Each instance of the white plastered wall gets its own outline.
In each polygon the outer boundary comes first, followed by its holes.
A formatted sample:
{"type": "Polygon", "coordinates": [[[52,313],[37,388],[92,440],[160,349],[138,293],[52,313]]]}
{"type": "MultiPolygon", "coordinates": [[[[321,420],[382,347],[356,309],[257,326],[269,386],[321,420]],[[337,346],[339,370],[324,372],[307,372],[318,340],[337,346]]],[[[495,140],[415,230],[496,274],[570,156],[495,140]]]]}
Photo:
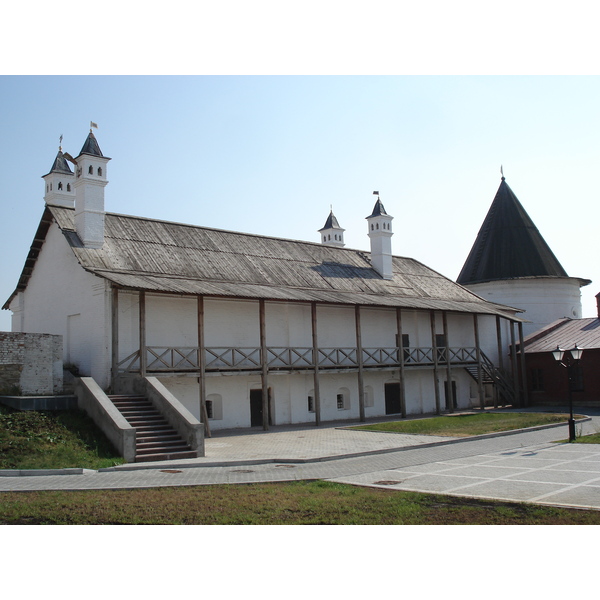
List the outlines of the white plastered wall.
{"type": "Polygon", "coordinates": [[[50,227],[25,291],[17,296],[11,304],[11,310],[15,310],[13,321],[24,332],[58,334],[63,336],[64,362],[76,364],[81,374],[92,376],[103,387],[108,386],[110,370],[110,332],[106,325],[110,323],[110,288],[106,281],[87,272],[80,266],[58,226],[53,223],[50,227]]]}

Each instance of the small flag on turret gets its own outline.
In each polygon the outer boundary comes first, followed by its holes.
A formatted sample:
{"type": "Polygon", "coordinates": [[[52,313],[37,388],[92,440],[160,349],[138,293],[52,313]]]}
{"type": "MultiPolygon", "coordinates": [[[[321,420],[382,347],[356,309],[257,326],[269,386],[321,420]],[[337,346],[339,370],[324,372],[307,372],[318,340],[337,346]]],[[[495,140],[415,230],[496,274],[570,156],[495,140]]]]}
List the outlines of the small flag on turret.
{"type": "Polygon", "coordinates": [[[379,195],[379,192],[377,191],[373,191],[373,195],[379,195]]]}
{"type": "Polygon", "coordinates": [[[93,128],[98,128],[98,125],[96,123],[92,122],[90,122],[90,127],[93,128]]]}

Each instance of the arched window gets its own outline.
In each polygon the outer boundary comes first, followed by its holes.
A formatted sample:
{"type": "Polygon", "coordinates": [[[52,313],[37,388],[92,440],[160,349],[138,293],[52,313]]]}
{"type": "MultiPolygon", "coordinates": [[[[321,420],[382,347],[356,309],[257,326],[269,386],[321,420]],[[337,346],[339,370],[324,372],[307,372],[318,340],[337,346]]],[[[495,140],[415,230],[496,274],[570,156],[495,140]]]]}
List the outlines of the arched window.
{"type": "Polygon", "coordinates": [[[375,225],[371,224],[371,230],[374,230],[374,226],[375,225]]]}
{"type": "Polygon", "coordinates": [[[376,229],[379,229],[379,223],[376,224],[376,229]]]}
{"type": "Polygon", "coordinates": [[[58,190],[62,190],[63,188],[62,182],[59,182],[58,185],[58,190]]]}
{"type": "Polygon", "coordinates": [[[93,168],[91,164],[88,169],[88,173],[91,174],[93,174],[93,168]]]}
{"type": "Polygon", "coordinates": [[[97,172],[98,176],[102,176],[102,168],[100,167],[99,166],[97,172]]]}
{"type": "Polygon", "coordinates": [[[206,399],[206,405],[208,418],[211,420],[222,420],[223,416],[222,403],[222,398],[220,394],[209,394],[206,399]]]}
{"type": "Polygon", "coordinates": [[[346,410],[350,409],[350,391],[346,388],[339,388],[336,396],[337,410],[346,410]]]}
{"type": "Polygon", "coordinates": [[[330,233],[328,236],[328,241],[332,240],[331,239],[330,233]]]}
{"type": "Polygon", "coordinates": [[[69,192],[71,191],[71,187],[69,182],[67,185],[67,191],[69,192]]]}

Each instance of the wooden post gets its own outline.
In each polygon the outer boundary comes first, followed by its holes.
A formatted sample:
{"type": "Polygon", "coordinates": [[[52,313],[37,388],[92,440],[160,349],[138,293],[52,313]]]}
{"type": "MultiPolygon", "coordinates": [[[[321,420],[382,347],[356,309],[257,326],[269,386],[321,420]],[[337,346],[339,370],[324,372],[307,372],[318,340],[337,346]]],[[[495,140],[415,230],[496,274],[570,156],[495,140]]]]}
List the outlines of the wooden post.
{"type": "MultiPolygon", "coordinates": [[[[504,375],[504,351],[502,345],[502,340],[501,323],[500,316],[496,315],[496,320],[497,345],[498,351],[498,368],[501,374],[504,375]]],[[[494,385],[494,408],[497,408],[499,403],[498,400],[498,396],[500,392],[498,385],[494,385]]],[[[503,395],[503,406],[505,406],[506,402],[503,395]]]]}
{"type": "Polygon", "coordinates": [[[516,344],[514,326],[514,322],[511,321],[510,325],[511,341],[511,364],[515,402],[518,408],[521,406],[519,390],[518,379],[518,368],[516,354],[516,344]]]}
{"type": "Polygon", "coordinates": [[[361,327],[360,310],[360,306],[356,304],[355,309],[356,340],[356,346],[358,370],[358,388],[359,410],[359,418],[361,422],[365,421],[364,391],[363,368],[362,345],[361,327]]]}
{"type": "Polygon", "coordinates": [[[430,314],[430,319],[432,343],[432,349],[434,369],[434,380],[435,398],[436,414],[441,415],[441,410],[440,397],[438,375],[438,364],[437,347],[436,338],[435,311],[431,309],[430,314]]]}
{"type": "Polygon", "coordinates": [[[405,381],[404,358],[402,319],[401,308],[397,307],[396,310],[397,336],[398,342],[398,359],[399,367],[400,395],[401,413],[402,419],[406,417],[405,381]]]}
{"type": "Polygon", "coordinates": [[[317,302],[311,302],[312,339],[313,345],[314,380],[314,399],[315,421],[316,426],[320,426],[320,411],[321,407],[320,402],[320,392],[319,369],[318,335],[317,330],[317,302]]]}
{"type": "Polygon", "coordinates": [[[261,370],[262,392],[262,409],[263,431],[269,431],[269,408],[268,385],[268,359],[266,341],[265,307],[265,299],[259,299],[259,315],[260,335],[261,357],[261,370]]]}
{"type": "Polygon", "coordinates": [[[520,353],[521,379],[522,393],[522,406],[528,406],[528,390],[526,372],[526,361],[524,341],[523,328],[523,323],[519,321],[518,326],[519,335],[520,353]]]}
{"type": "Polygon", "coordinates": [[[443,324],[443,328],[446,345],[447,380],[446,388],[447,408],[450,413],[454,413],[454,397],[452,383],[452,375],[450,351],[447,317],[447,311],[442,311],[443,324]]]}
{"type": "Polygon", "coordinates": [[[211,434],[207,409],[206,402],[206,385],[205,370],[206,366],[205,347],[204,312],[204,297],[198,294],[197,299],[197,330],[198,352],[198,362],[199,376],[198,380],[199,386],[200,418],[204,425],[204,431],[205,437],[210,438],[211,434]]]}
{"type": "Polygon", "coordinates": [[[497,345],[498,349],[498,365],[500,370],[503,371],[504,369],[504,351],[502,345],[502,340],[501,323],[500,316],[496,315],[496,320],[497,345]]]}
{"type": "Polygon", "coordinates": [[[474,331],[476,351],[477,363],[478,385],[478,391],[480,402],[480,407],[483,411],[485,408],[485,395],[483,385],[483,373],[481,352],[479,330],[478,316],[476,313],[473,315],[474,321],[474,331]]]}
{"type": "Polygon", "coordinates": [[[112,375],[111,388],[113,393],[115,393],[116,387],[116,382],[118,375],[119,345],[118,324],[118,308],[119,290],[116,286],[112,286],[111,319],[111,351],[112,375]]]}
{"type": "Polygon", "coordinates": [[[145,291],[141,290],[139,293],[139,329],[140,373],[141,377],[146,377],[147,363],[146,336],[146,300],[145,291]]]}

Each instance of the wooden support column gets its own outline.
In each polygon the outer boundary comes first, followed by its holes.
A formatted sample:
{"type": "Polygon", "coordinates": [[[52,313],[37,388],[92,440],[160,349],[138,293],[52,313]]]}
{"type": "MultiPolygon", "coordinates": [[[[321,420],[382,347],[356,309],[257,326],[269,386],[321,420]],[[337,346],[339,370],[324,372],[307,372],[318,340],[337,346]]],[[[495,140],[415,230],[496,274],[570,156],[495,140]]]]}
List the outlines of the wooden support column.
{"type": "Polygon", "coordinates": [[[483,411],[485,408],[485,396],[483,384],[483,372],[481,350],[480,344],[479,327],[478,315],[476,313],[473,315],[474,321],[474,331],[477,363],[478,385],[478,392],[480,403],[480,407],[483,411]]]}
{"type": "MultiPolygon", "coordinates": [[[[498,351],[498,368],[501,373],[504,374],[504,352],[502,343],[502,339],[501,324],[500,316],[496,315],[496,320],[497,347],[498,351]]],[[[498,385],[494,385],[494,408],[498,408],[498,398],[500,390],[498,385]]],[[[505,399],[503,399],[503,406],[507,405],[505,399]]]]}
{"type": "Polygon", "coordinates": [[[363,367],[362,345],[361,326],[360,306],[356,304],[355,309],[356,340],[356,346],[358,370],[358,388],[359,410],[359,418],[361,422],[365,421],[364,390],[363,367]]]}
{"type": "Polygon", "coordinates": [[[402,315],[401,308],[397,307],[396,311],[398,356],[397,358],[399,365],[399,377],[401,413],[402,418],[406,418],[406,408],[405,385],[404,353],[403,344],[402,315]]]}
{"type": "Polygon", "coordinates": [[[523,330],[523,323],[519,321],[518,325],[520,352],[521,381],[521,385],[522,395],[521,394],[522,401],[521,405],[525,407],[528,406],[528,390],[526,372],[526,361],[523,330]]]}
{"type": "Polygon", "coordinates": [[[518,371],[517,359],[516,350],[516,344],[514,326],[514,322],[511,321],[510,325],[511,341],[511,365],[513,384],[516,405],[519,407],[521,406],[519,390],[518,371]]]}
{"type": "Polygon", "coordinates": [[[434,369],[434,377],[435,399],[436,414],[440,415],[441,413],[440,393],[438,375],[438,361],[436,337],[435,311],[431,309],[430,314],[431,335],[432,341],[432,349],[434,369]]]}
{"type": "Polygon", "coordinates": [[[501,371],[504,371],[504,352],[502,343],[501,320],[500,316],[496,315],[496,320],[497,345],[498,349],[498,366],[501,371]]]}
{"type": "Polygon", "coordinates": [[[446,388],[447,408],[450,413],[454,413],[454,398],[452,382],[452,376],[451,361],[448,329],[447,316],[447,311],[442,311],[443,323],[443,329],[446,345],[446,351],[447,381],[446,388]]]}
{"type": "Polygon", "coordinates": [[[269,431],[269,408],[268,385],[268,359],[266,341],[265,305],[265,299],[259,299],[259,315],[260,335],[261,357],[261,370],[262,392],[262,409],[263,431],[269,431]]]}
{"type": "Polygon", "coordinates": [[[204,425],[204,433],[205,437],[210,438],[211,434],[207,409],[206,402],[206,376],[205,371],[206,367],[205,346],[204,311],[204,297],[198,294],[197,299],[197,331],[198,353],[198,363],[199,375],[198,379],[199,385],[200,419],[204,425]]]}
{"type": "Polygon", "coordinates": [[[320,395],[319,364],[318,339],[317,324],[317,302],[311,302],[312,339],[313,347],[314,380],[314,399],[315,421],[316,426],[320,426],[320,416],[321,412],[320,395]]]}
{"type": "Polygon", "coordinates": [[[118,308],[119,290],[115,285],[112,289],[111,316],[111,374],[112,372],[111,384],[112,392],[115,393],[116,385],[116,380],[118,376],[119,345],[118,324],[118,308]]]}
{"type": "Polygon", "coordinates": [[[146,336],[146,298],[145,291],[142,289],[139,293],[139,334],[140,368],[140,374],[142,377],[146,377],[147,363],[146,336]]]}

